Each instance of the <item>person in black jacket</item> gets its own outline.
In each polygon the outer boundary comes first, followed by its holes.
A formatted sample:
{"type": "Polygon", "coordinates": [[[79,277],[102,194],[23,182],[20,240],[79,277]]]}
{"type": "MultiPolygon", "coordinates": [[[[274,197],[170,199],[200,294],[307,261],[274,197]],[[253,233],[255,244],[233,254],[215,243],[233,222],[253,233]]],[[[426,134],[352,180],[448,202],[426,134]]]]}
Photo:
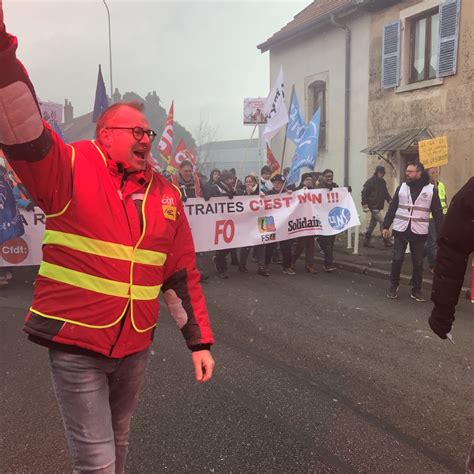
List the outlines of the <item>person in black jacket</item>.
{"type": "MultiPolygon", "coordinates": [[[[468,181],[454,197],[444,218],[438,242],[438,250],[435,267],[431,296],[434,306],[429,319],[429,324],[431,328],[440,338],[445,339],[451,330],[455,317],[455,307],[458,302],[470,254],[474,252],[474,177],[471,177],[468,181]]],[[[474,303],[474,296],[471,291],[471,299],[474,303]]]]}
{"type": "Polygon", "coordinates": [[[423,260],[425,243],[428,237],[429,212],[432,213],[437,229],[439,229],[443,216],[440,200],[437,192],[431,184],[429,177],[421,163],[417,162],[412,162],[407,165],[405,174],[407,180],[396,189],[383,223],[383,239],[389,238],[389,229],[393,222],[394,247],[390,278],[391,284],[387,297],[393,299],[397,298],[399,286],[401,270],[407,245],[410,245],[410,249],[413,267],[411,298],[419,302],[426,301],[422,295],[421,288],[423,273],[423,260]]]}
{"type": "Polygon", "coordinates": [[[220,180],[220,175],[221,173],[219,169],[213,169],[210,174],[209,179],[203,187],[203,196],[206,201],[210,199],[211,195],[212,186],[220,180]]]}
{"type": "MultiPolygon", "coordinates": [[[[210,197],[221,197],[225,196],[233,200],[235,194],[233,189],[234,183],[234,176],[229,170],[223,170],[220,174],[219,180],[213,184],[210,190],[210,197]]],[[[226,259],[227,254],[231,252],[231,249],[220,249],[222,250],[217,250],[214,259],[214,263],[219,277],[225,279],[229,278],[226,259]]]]}
{"type": "MultiPolygon", "coordinates": [[[[244,247],[240,249],[239,271],[246,273],[248,272],[246,265],[250,251],[253,249],[255,257],[257,261],[258,267],[257,273],[262,276],[267,277],[269,276],[269,272],[267,266],[270,262],[272,256],[267,257],[267,245],[264,244],[251,247],[244,247]]],[[[253,175],[247,175],[244,180],[244,190],[243,195],[253,195],[257,196],[260,195],[259,184],[257,177],[253,175]]]]}
{"type": "MultiPolygon", "coordinates": [[[[289,275],[295,275],[296,273],[292,265],[293,260],[292,257],[292,250],[291,246],[294,240],[293,238],[275,243],[270,243],[266,245],[267,250],[266,255],[266,259],[268,263],[271,261],[272,257],[278,246],[280,247],[282,258],[282,272],[289,275]]],[[[283,193],[291,193],[292,191],[285,188],[286,179],[282,174],[277,174],[271,178],[273,185],[273,189],[267,193],[270,195],[277,195],[283,193]]]]}
{"type": "MultiPolygon", "coordinates": [[[[383,210],[385,202],[390,203],[391,197],[388,191],[386,181],[384,180],[385,170],[384,166],[379,165],[375,169],[373,176],[366,181],[361,192],[361,203],[363,207],[363,212],[371,212],[371,219],[366,231],[363,243],[364,247],[372,248],[375,246],[369,242],[373,232],[378,222],[381,234],[383,233],[383,221],[384,219],[383,210]]],[[[392,245],[389,239],[384,239],[385,247],[391,247],[392,245]]]]}
{"type": "MultiPolygon", "coordinates": [[[[324,254],[324,262],[325,266],[324,268],[326,272],[332,272],[336,270],[336,268],[333,262],[333,251],[336,235],[325,236],[321,235],[322,236],[318,236],[318,242],[324,254]]],[[[339,187],[338,184],[333,181],[334,175],[333,171],[329,169],[325,169],[317,181],[317,188],[322,189],[327,189],[331,191],[333,189],[339,187]]]]}
{"type": "MultiPolygon", "coordinates": [[[[296,246],[293,257],[293,264],[291,267],[294,271],[296,262],[305,250],[305,265],[306,271],[312,274],[318,273],[314,266],[315,242],[314,236],[310,235],[311,236],[298,237],[296,240],[296,246]]],[[[304,173],[301,178],[301,182],[297,189],[313,189],[313,179],[311,173],[304,173]]]]}

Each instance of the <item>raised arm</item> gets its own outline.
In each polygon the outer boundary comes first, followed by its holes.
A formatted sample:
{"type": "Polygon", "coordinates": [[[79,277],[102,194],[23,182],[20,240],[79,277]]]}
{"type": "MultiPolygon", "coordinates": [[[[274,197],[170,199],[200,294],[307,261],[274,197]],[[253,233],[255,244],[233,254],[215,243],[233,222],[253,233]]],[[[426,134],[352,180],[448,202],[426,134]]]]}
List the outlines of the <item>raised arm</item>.
{"type": "Polygon", "coordinates": [[[72,166],[73,150],[60,139],[42,119],[35,92],[26,70],[16,56],[17,38],[7,33],[3,19],[3,9],[0,1],[0,145],[7,159],[39,207],[49,214],[61,211],[70,199],[72,191],[72,166]]]}

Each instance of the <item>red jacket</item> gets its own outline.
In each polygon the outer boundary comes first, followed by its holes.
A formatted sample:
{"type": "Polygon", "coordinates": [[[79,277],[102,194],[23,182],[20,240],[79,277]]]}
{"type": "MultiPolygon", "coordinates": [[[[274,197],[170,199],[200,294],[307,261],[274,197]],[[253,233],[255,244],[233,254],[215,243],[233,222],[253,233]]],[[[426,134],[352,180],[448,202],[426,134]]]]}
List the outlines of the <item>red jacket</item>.
{"type": "MultiPolygon", "coordinates": [[[[118,358],[146,349],[152,340],[159,310],[158,293],[170,291],[174,304],[178,299],[181,304],[179,324],[190,348],[199,348],[213,343],[213,337],[195,263],[194,245],[178,190],[158,174],[151,171],[127,174],[120,165],[109,159],[96,143],[87,141],[67,146],[45,123],[41,135],[27,143],[2,144],[6,157],[36,202],[47,215],[43,252],[43,260],[35,287],[34,299],[25,324],[25,331],[31,335],[62,344],[77,346],[109,356],[118,358]]],[[[12,47],[2,50],[5,40],[0,31],[0,68],[8,65],[6,77],[13,83],[19,80],[25,82],[34,93],[25,71],[18,62],[11,59],[12,47]]],[[[8,86],[8,81],[2,80],[0,88],[8,86]]]]}

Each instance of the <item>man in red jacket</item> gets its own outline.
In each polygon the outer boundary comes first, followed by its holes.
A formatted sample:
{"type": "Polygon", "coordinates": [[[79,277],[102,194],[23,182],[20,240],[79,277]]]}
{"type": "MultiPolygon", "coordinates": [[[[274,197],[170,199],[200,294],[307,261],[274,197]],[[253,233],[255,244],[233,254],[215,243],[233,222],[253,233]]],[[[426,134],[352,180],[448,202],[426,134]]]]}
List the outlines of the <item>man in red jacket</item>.
{"type": "Polygon", "coordinates": [[[97,123],[95,140],[66,145],[41,117],[34,90],[25,70],[16,58],[17,39],[6,32],[0,4],[0,147],[36,203],[47,215],[42,261],[36,282],[33,302],[26,319],[24,330],[32,341],[48,348],[54,389],[63,420],[75,472],[123,473],[127,451],[130,421],[137,402],[150,346],[153,339],[159,308],[158,297],[160,290],[191,351],[197,382],[206,382],[212,377],[214,362],[210,353],[213,337],[196,267],[193,241],[178,190],[150,168],[148,163],[152,141],[156,135],[149,127],[141,105],[134,103],[115,104],[104,111],[97,123]]]}

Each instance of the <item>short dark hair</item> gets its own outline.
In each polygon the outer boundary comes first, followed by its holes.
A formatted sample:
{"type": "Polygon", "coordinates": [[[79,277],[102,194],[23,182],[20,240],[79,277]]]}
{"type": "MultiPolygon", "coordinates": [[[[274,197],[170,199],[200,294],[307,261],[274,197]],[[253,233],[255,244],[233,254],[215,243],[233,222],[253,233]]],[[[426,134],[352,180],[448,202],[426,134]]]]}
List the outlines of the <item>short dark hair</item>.
{"type": "Polygon", "coordinates": [[[272,174],[270,173],[272,172],[270,167],[266,165],[261,168],[261,174],[268,173],[272,174]]]}
{"type": "Polygon", "coordinates": [[[190,166],[191,168],[195,168],[194,167],[191,161],[186,159],[184,161],[180,163],[179,168],[180,169],[181,169],[186,166],[190,166]]]}
{"type": "Polygon", "coordinates": [[[424,165],[420,162],[415,161],[411,161],[407,163],[406,168],[408,168],[408,166],[415,166],[417,171],[422,172],[426,171],[425,170],[424,165]]]}
{"type": "Polygon", "coordinates": [[[331,173],[333,176],[334,174],[333,170],[329,169],[325,169],[322,173],[322,176],[327,175],[325,174],[331,173]]]}
{"type": "Polygon", "coordinates": [[[144,108],[144,103],[137,101],[133,101],[129,102],[121,102],[114,104],[110,106],[102,112],[97,121],[96,126],[95,133],[95,137],[98,138],[100,130],[104,128],[106,123],[114,116],[121,107],[127,107],[132,108],[141,112],[143,112],[144,108]]]}

